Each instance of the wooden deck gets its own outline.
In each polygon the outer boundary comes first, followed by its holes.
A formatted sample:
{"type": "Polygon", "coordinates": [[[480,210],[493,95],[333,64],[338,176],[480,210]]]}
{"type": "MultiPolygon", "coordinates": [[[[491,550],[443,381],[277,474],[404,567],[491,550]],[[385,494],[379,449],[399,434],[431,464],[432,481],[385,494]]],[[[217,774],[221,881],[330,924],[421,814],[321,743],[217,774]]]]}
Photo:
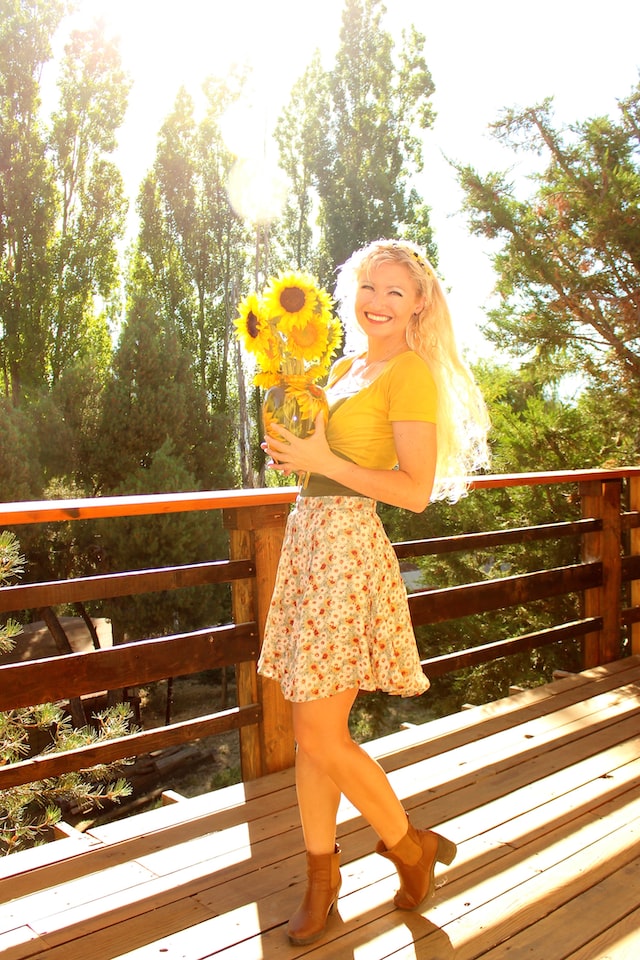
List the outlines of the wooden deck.
{"type": "Polygon", "coordinates": [[[344,863],[339,915],[331,918],[325,938],[310,947],[290,947],[284,926],[302,891],[304,859],[291,770],[164,807],[0,860],[0,957],[54,960],[134,960],[214,957],[218,960],[285,960],[308,955],[319,960],[448,960],[637,960],[640,952],[640,657],[634,657],[387,737],[367,747],[382,762],[416,824],[436,825],[459,844],[458,858],[440,874],[437,895],[419,914],[394,910],[391,901],[396,885],[389,862],[373,853],[376,836],[347,803],[341,805],[339,830],[344,863]]]}

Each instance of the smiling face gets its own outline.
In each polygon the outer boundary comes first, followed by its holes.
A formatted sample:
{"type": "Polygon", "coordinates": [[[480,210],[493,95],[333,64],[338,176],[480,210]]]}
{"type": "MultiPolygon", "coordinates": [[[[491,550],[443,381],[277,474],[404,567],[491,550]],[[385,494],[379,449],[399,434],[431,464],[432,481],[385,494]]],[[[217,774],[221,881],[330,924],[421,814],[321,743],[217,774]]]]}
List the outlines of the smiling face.
{"type": "Polygon", "coordinates": [[[406,343],[406,329],[413,315],[420,312],[424,305],[424,298],[419,294],[415,282],[408,269],[404,264],[391,261],[383,261],[374,265],[359,277],[355,303],[356,320],[369,339],[369,352],[382,353],[401,349],[406,343]]]}

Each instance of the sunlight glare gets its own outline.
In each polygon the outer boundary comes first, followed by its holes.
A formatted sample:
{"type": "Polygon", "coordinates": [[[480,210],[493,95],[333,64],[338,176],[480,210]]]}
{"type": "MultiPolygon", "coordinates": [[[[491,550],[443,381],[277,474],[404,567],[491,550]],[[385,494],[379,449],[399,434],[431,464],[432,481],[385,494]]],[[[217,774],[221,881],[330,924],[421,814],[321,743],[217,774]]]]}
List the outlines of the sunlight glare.
{"type": "Polygon", "coordinates": [[[274,162],[266,158],[255,158],[239,157],[229,175],[228,186],[228,194],[231,205],[238,215],[255,224],[267,224],[280,215],[286,198],[287,188],[283,173],[274,162]]]}

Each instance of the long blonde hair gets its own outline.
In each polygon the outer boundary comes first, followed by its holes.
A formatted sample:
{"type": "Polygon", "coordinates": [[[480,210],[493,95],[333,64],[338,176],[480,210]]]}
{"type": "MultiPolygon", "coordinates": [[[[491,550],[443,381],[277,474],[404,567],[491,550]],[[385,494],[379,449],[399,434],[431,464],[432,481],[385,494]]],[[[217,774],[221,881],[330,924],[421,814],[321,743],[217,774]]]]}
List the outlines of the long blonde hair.
{"type": "Polygon", "coordinates": [[[336,297],[339,304],[341,318],[348,332],[355,324],[355,296],[359,278],[370,273],[380,263],[390,262],[403,264],[416,284],[419,296],[424,298],[424,308],[410,320],[406,334],[408,346],[426,362],[433,376],[438,392],[437,453],[436,473],[431,500],[446,499],[454,502],[467,491],[470,474],[487,466],[489,461],[487,438],[490,423],[485,403],[471,371],[461,355],[457,345],[450,313],[442,287],[432,267],[418,246],[409,241],[378,240],[355,252],[339,269],[336,297]]]}

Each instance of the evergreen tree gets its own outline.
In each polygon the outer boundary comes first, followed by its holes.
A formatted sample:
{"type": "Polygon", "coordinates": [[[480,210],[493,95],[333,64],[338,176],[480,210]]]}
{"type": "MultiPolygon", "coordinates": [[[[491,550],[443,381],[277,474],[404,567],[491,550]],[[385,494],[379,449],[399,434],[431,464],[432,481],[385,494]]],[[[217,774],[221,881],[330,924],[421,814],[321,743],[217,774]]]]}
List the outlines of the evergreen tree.
{"type": "Polygon", "coordinates": [[[515,150],[531,150],[541,155],[545,168],[531,177],[536,189],[532,196],[520,199],[507,175],[494,172],[482,177],[471,166],[457,166],[473,231],[501,243],[494,258],[501,304],[491,312],[485,334],[498,345],[516,356],[561,359],[569,373],[617,394],[637,397],[640,380],[640,221],[638,203],[640,192],[640,85],[621,103],[618,122],[601,116],[559,130],[554,127],[551,100],[524,110],[508,110],[494,128],[494,134],[515,150]]]}
{"type": "MultiPolygon", "coordinates": [[[[105,571],[156,568],[184,563],[195,563],[227,557],[228,548],[220,514],[216,511],[120,518],[96,522],[95,531],[101,554],[100,567],[105,571]]],[[[111,618],[116,642],[170,634],[226,622],[230,620],[230,598],[228,586],[213,586],[111,599],[101,606],[101,615],[111,618]]],[[[151,460],[132,469],[113,491],[115,495],[171,492],[197,489],[196,477],[186,468],[184,457],[177,453],[171,440],[167,439],[155,452],[151,460]]]]}
{"type": "MultiPolygon", "coordinates": [[[[181,342],[176,325],[170,322],[154,296],[155,288],[146,262],[138,257],[131,285],[129,317],[123,328],[113,363],[113,375],[105,388],[100,431],[101,450],[95,454],[100,464],[98,472],[100,492],[125,491],[122,487],[126,477],[135,476],[138,470],[148,471],[157,453],[168,441],[193,478],[191,488],[226,486],[231,478],[225,473],[224,458],[216,457],[206,395],[195,375],[193,358],[181,342]]],[[[189,488],[175,486],[174,490],[189,488]]]]}

